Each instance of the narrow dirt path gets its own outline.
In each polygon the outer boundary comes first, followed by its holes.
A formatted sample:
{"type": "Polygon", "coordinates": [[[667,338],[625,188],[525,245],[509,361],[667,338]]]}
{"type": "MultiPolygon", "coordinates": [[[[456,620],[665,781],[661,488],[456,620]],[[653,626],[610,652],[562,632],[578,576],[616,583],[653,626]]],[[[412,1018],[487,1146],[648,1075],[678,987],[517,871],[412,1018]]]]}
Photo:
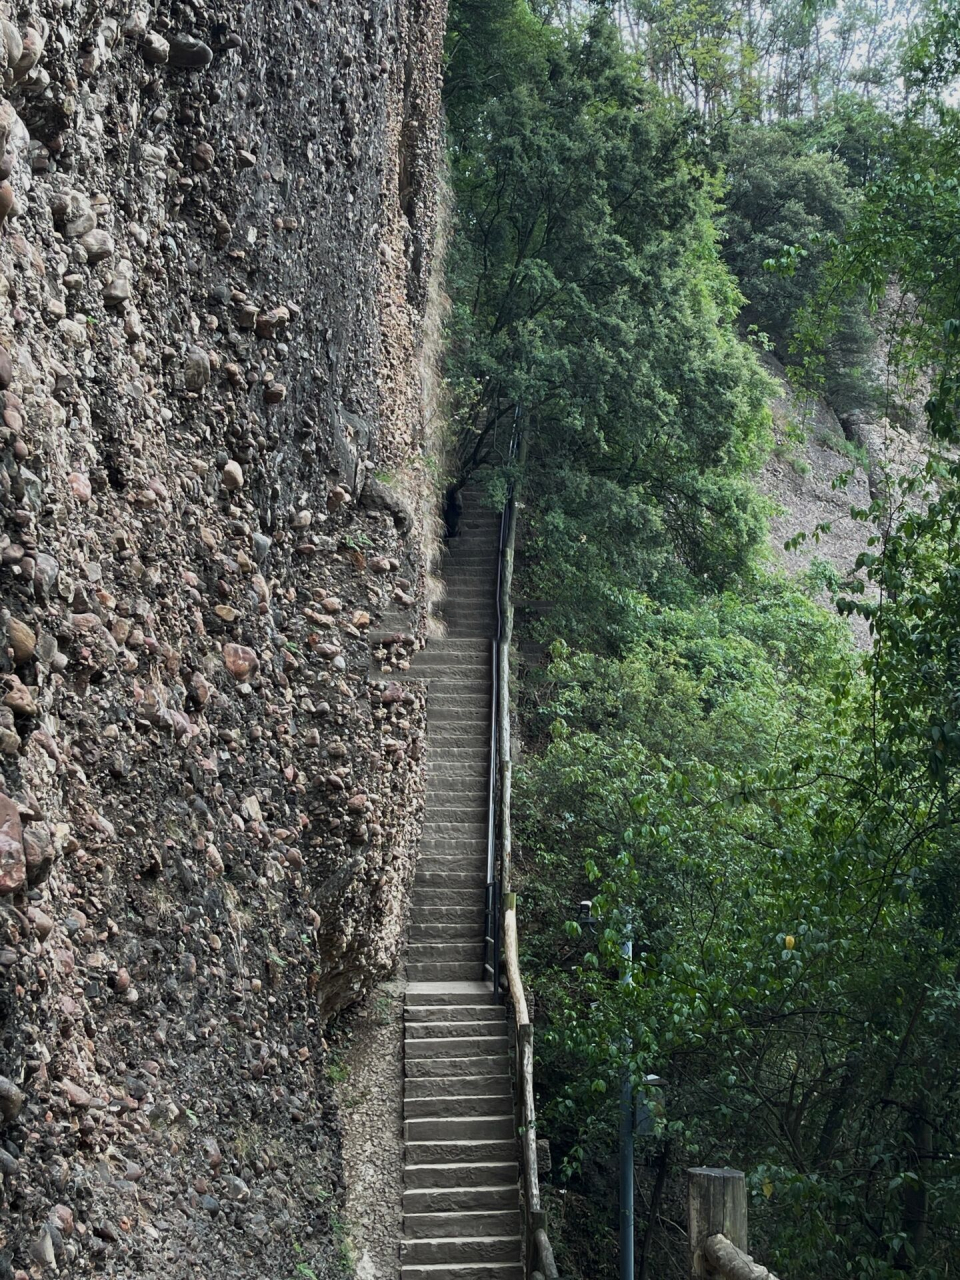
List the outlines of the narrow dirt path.
{"type": "Polygon", "coordinates": [[[335,1066],[335,1090],[343,1125],[342,1154],[346,1187],[346,1231],[352,1244],[356,1280],[397,1280],[397,1240],[401,1229],[402,1139],[403,979],[382,983],[349,1017],[349,1044],[335,1066]]]}

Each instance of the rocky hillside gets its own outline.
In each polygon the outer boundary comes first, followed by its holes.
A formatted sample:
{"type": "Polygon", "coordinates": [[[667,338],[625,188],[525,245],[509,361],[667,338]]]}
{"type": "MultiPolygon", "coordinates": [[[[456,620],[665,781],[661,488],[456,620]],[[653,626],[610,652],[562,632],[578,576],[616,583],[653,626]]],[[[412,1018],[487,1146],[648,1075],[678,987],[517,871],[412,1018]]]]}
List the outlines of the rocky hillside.
{"type": "Polygon", "coordinates": [[[349,1250],[339,1223],[339,1148],[325,1065],[324,1022],[393,964],[420,817],[422,697],[400,678],[422,632],[427,560],[423,346],[430,310],[438,148],[442,0],[191,2],[42,0],[36,5],[0,3],[0,295],[2,654],[0,658],[0,1173],[0,1276],[339,1276],[349,1250]]]}
{"type": "MultiPolygon", "coordinates": [[[[839,418],[825,399],[800,399],[781,365],[769,355],[764,362],[780,388],[771,406],[776,445],[759,476],[759,487],[770,500],[770,557],[791,575],[806,575],[819,588],[822,601],[829,606],[843,590],[843,582],[852,571],[859,555],[867,549],[873,526],[852,516],[851,508],[866,509],[874,498],[896,492],[896,480],[922,467],[928,443],[920,412],[911,412],[906,396],[897,397],[904,425],[898,425],[874,408],[839,418]]],[[[855,616],[848,618],[858,646],[868,648],[872,642],[865,620],[855,616]]],[[[884,368],[880,381],[892,381],[892,374],[884,368]]]]}

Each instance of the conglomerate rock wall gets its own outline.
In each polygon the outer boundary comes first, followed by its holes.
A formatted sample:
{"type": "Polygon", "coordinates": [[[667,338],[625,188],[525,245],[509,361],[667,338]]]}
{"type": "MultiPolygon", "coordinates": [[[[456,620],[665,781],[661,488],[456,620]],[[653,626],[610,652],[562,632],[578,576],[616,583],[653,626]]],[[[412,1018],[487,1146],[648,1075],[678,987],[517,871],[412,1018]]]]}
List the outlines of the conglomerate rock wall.
{"type": "Polygon", "coordinates": [[[339,1155],[323,1031],[326,1020],[393,965],[421,816],[422,695],[405,670],[422,633],[427,555],[423,338],[429,310],[437,197],[442,0],[232,0],[150,3],[127,0],[0,2],[0,765],[0,1276],[339,1276],[348,1253],[338,1221],[339,1155]]]}

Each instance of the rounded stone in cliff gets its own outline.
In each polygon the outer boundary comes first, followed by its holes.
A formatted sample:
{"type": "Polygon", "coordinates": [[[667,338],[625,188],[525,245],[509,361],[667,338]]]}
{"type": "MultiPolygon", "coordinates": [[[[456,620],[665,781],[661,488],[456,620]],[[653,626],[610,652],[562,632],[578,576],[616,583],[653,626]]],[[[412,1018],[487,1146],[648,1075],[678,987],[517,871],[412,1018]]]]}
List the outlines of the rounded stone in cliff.
{"type": "Polygon", "coordinates": [[[43,35],[33,27],[26,27],[23,32],[21,57],[17,60],[15,68],[15,77],[18,81],[28,74],[38,63],[43,53],[45,41],[43,35]]]}
{"type": "Polygon", "coordinates": [[[24,1096],[21,1090],[11,1080],[4,1076],[0,1076],[0,1114],[6,1122],[10,1123],[16,1120],[22,1109],[24,1101],[24,1096]]]}
{"type": "Polygon", "coordinates": [[[14,660],[17,665],[21,665],[31,660],[36,648],[36,637],[32,628],[21,620],[12,616],[7,621],[7,634],[14,656],[14,660]]]}
{"type": "Polygon", "coordinates": [[[0,894],[11,894],[20,891],[26,883],[26,864],[22,836],[22,825],[17,806],[8,796],[0,792],[0,894]]]}
{"type": "Polygon", "coordinates": [[[79,472],[72,472],[68,477],[68,481],[73,495],[79,502],[84,503],[91,501],[92,495],[92,487],[91,482],[88,476],[79,472]]]}
{"type": "Polygon", "coordinates": [[[101,229],[94,228],[83,235],[80,239],[81,245],[86,252],[89,262],[93,265],[112,257],[115,251],[115,244],[109,233],[101,229]]]}
{"type": "Polygon", "coordinates": [[[23,830],[23,844],[27,881],[30,886],[34,886],[46,880],[51,872],[56,856],[56,848],[49,825],[43,823],[30,823],[23,830]]]}
{"type": "Polygon", "coordinates": [[[8,68],[15,68],[23,52],[23,40],[19,30],[13,22],[3,18],[0,22],[0,30],[7,57],[8,68]]]}
{"type": "Polygon", "coordinates": [[[215,153],[213,148],[208,142],[199,142],[195,148],[191,160],[193,169],[198,172],[208,172],[213,168],[215,161],[215,153]]]}
{"type": "Polygon", "coordinates": [[[8,675],[3,678],[7,689],[2,699],[2,704],[10,709],[14,715],[26,718],[35,716],[38,708],[36,702],[27,686],[15,675],[8,675]]]}
{"type": "Polygon", "coordinates": [[[5,221],[14,208],[15,200],[13,189],[9,182],[4,182],[0,184],[0,226],[5,221]]]}
{"type": "Polygon", "coordinates": [[[242,681],[246,680],[259,669],[259,660],[254,650],[246,646],[233,643],[228,643],[223,646],[223,654],[224,662],[229,672],[236,679],[242,681]]]}
{"type": "Polygon", "coordinates": [[[13,361],[10,352],[4,347],[0,345],[0,389],[4,389],[8,388],[13,376],[13,361]]]}
{"type": "Polygon", "coordinates": [[[118,274],[106,284],[103,290],[103,300],[105,305],[118,308],[131,298],[131,284],[127,276],[118,274]]]}
{"type": "Polygon", "coordinates": [[[199,69],[207,66],[213,61],[213,50],[206,44],[200,40],[183,33],[172,33],[169,38],[169,62],[171,66],[187,69],[199,69]]]}
{"type": "Polygon", "coordinates": [[[149,32],[143,38],[140,45],[142,55],[147,62],[156,65],[166,64],[170,58],[170,46],[167,40],[157,33],[149,32]]]}
{"type": "Polygon", "coordinates": [[[199,347],[193,346],[187,352],[184,373],[184,381],[187,391],[200,392],[209,384],[211,376],[211,370],[209,358],[206,352],[199,347]]]}
{"type": "Polygon", "coordinates": [[[224,465],[221,476],[221,482],[224,488],[229,491],[236,491],[242,488],[244,481],[244,476],[242,468],[236,461],[230,460],[224,465]]]}

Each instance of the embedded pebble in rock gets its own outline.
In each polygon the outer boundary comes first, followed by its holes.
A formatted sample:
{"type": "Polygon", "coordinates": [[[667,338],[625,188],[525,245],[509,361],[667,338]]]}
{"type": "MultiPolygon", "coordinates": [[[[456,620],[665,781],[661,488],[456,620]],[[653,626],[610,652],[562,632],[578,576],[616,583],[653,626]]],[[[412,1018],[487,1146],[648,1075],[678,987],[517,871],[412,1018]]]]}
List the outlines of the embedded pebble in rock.
{"type": "Polygon", "coordinates": [[[230,643],[224,646],[223,651],[224,662],[229,672],[238,680],[245,681],[259,669],[259,661],[255,652],[248,647],[236,644],[230,643]]]}
{"type": "Polygon", "coordinates": [[[12,894],[22,888],[26,881],[26,863],[22,835],[22,825],[17,806],[9,796],[0,792],[0,894],[12,894]]]}
{"type": "Polygon", "coordinates": [[[94,229],[84,234],[80,240],[80,244],[87,253],[88,261],[93,265],[112,257],[115,251],[115,245],[112,237],[105,231],[101,229],[94,229]]]}
{"type": "Polygon", "coordinates": [[[79,472],[72,472],[68,477],[68,482],[74,497],[79,501],[83,503],[89,502],[92,497],[92,486],[89,477],[79,472]]]}
{"type": "Polygon", "coordinates": [[[150,32],[143,37],[140,43],[141,54],[147,62],[159,65],[167,63],[170,58],[170,44],[159,33],[150,32]]]}
{"type": "Polygon", "coordinates": [[[239,464],[235,461],[231,460],[224,465],[221,477],[221,481],[224,488],[230,491],[234,491],[242,488],[244,481],[243,471],[239,464]]]}
{"type": "Polygon", "coordinates": [[[7,619],[6,627],[8,637],[13,653],[14,663],[21,665],[29,661],[33,657],[36,647],[36,636],[32,628],[18,618],[11,616],[7,619]]]}
{"type": "Polygon", "coordinates": [[[21,1090],[10,1080],[4,1076],[0,1076],[0,1115],[8,1123],[17,1119],[22,1109],[24,1101],[24,1096],[21,1090]]]}
{"type": "Polygon", "coordinates": [[[210,361],[206,352],[197,347],[192,347],[187,351],[184,370],[184,381],[187,389],[193,391],[200,391],[209,383],[211,375],[210,361]]]}
{"type": "MultiPolygon", "coordinates": [[[[3,0],[0,10],[0,678],[0,971],[12,999],[0,1001],[0,1172],[9,1229],[0,1248],[2,1276],[271,1278],[338,1275],[344,1195],[340,1129],[352,1116],[334,1102],[327,1065],[329,1020],[390,973],[399,951],[423,810],[424,683],[402,672],[426,634],[432,492],[411,495],[410,523],[363,497],[367,476],[421,474],[428,419],[422,391],[440,152],[439,76],[443,17],[441,0],[206,5],[3,0]],[[386,667],[402,693],[384,700],[386,667]]],[[[382,1196],[372,1215],[399,1214],[382,1196]]]]}
{"type": "Polygon", "coordinates": [[[169,61],[171,65],[183,68],[199,68],[206,67],[213,59],[213,50],[202,41],[189,35],[181,33],[172,33],[169,37],[169,61]]]}

